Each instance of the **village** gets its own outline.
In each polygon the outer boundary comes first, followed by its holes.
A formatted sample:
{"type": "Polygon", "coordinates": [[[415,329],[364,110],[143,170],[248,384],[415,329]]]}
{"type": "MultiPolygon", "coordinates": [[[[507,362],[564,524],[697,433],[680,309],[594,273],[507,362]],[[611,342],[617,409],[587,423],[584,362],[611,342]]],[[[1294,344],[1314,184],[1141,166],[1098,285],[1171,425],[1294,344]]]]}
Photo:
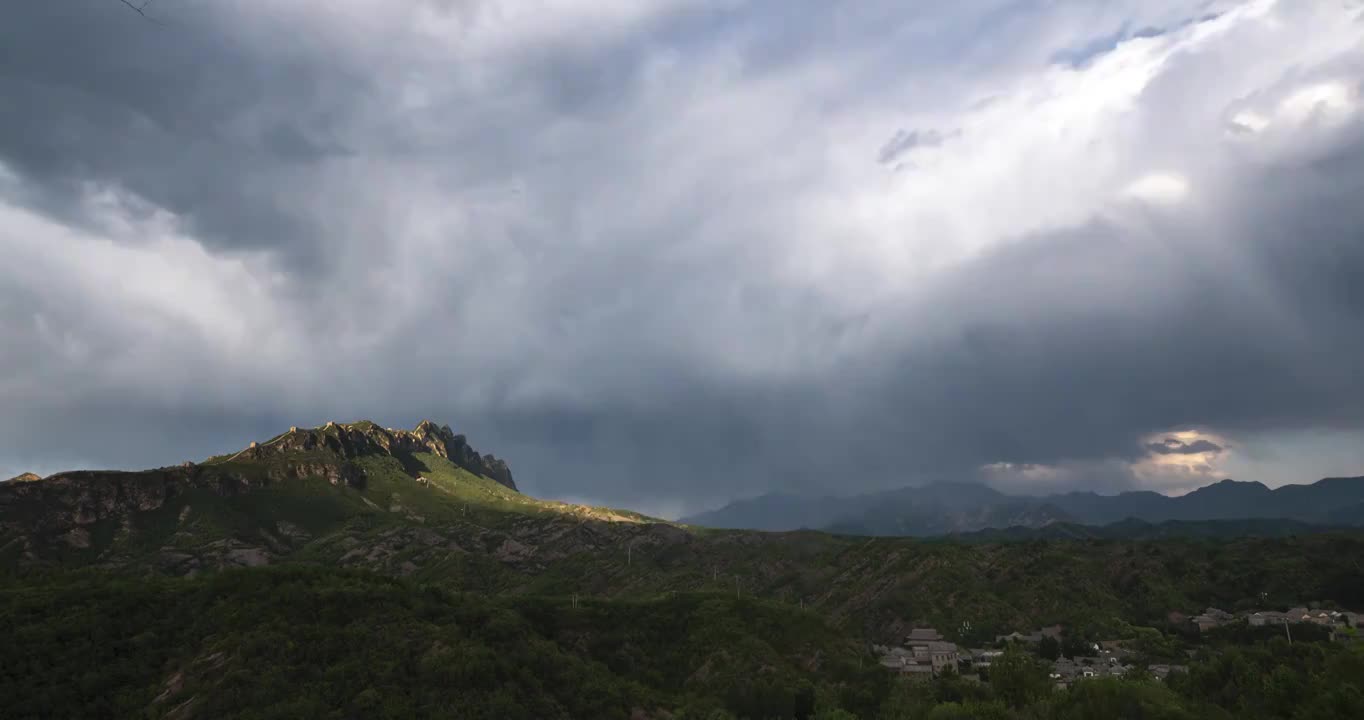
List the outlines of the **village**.
{"type": "MultiPolygon", "coordinates": [[[[1026,650],[1050,664],[1050,677],[1057,688],[1064,689],[1076,682],[1092,678],[1123,677],[1140,672],[1162,682],[1171,674],[1188,670],[1183,664],[1147,661],[1140,652],[1128,647],[1129,641],[1119,639],[1082,643],[1067,643],[1068,654],[1061,652],[1065,629],[1060,625],[1051,625],[1028,633],[1014,632],[996,636],[991,647],[963,648],[948,640],[934,628],[914,628],[899,646],[872,645],[882,666],[907,676],[929,678],[954,673],[966,680],[988,681],[990,668],[1011,646],[1026,650]]],[[[1356,631],[1364,622],[1364,614],[1351,612],[1294,607],[1286,611],[1256,610],[1233,613],[1211,607],[1194,617],[1171,612],[1171,620],[1198,634],[1234,627],[1282,627],[1286,640],[1291,643],[1294,626],[1314,629],[1319,638],[1323,629],[1330,641],[1353,642],[1358,638],[1356,631]]],[[[1196,650],[1189,649],[1184,652],[1191,657],[1196,650]]]]}

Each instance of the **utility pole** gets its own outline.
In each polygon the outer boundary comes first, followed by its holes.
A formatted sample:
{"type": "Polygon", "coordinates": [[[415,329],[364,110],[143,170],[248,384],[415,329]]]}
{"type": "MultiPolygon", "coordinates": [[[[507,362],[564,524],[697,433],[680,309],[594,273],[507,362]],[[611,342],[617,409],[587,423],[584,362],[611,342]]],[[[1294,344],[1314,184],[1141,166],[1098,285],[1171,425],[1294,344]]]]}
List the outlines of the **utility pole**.
{"type": "Polygon", "coordinates": [[[735,578],[736,590],[736,600],[740,595],[740,578],[736,574],[735,578]]]}
{"type": "Polygon", "coordinates": [[[1283,622],[1288,642],[1291,646],[1292,641],[1291,632],[1289,628],[1289,624],[1287,618],[1284,618],[1283,622]]]}

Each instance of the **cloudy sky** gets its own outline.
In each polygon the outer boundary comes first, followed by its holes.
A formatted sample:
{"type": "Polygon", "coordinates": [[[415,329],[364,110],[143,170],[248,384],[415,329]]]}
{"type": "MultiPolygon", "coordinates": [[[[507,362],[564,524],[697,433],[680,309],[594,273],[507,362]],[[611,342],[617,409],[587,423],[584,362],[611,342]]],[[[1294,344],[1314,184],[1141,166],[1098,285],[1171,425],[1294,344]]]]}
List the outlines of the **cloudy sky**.
{"type": "Polygon", "coordinates": [[[522,488],[544,496],[609,503],[671,516],[769,490],[851,493],[936,479],[978,479],[1013,490],[1153,488],[1176,492],[1227,476],[1275,485],[1364,472],[1364,3],[1360,0],[968,0],[952,3],[689,0],[155,0],[143,18],[115,0],[14,3],[0,29],[0,473],[159,466],[237,448],[290,426],[365,418],[407,428],[427,416],[467,433],[475,447],[508,458],[522,488]]]}

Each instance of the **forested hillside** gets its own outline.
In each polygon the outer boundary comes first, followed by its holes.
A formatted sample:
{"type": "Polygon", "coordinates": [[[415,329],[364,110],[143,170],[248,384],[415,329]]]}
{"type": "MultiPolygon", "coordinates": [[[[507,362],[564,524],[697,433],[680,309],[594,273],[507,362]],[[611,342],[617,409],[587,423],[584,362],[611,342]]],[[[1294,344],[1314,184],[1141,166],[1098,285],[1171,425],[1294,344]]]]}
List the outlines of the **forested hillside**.
{"type": "Polygon", "coordinates": [[[988,686],[947,677],[930,683],[901,680],[877,665],[865,645],[842,635],[814,613],[775,603],[714,594],[680,594],[648,600],[586,600],[567,597],[489,597],[351,571],[316,568],[239,569],[192,579],[129,579],[88,572],[0,587],[0,703],[6,717],[299,718],[674,718],[802,718],[839,719],[1054,718],[1357,718],[1364,709],[1364,643],[1286,643],[1280,638],[1200,650],[1187,672],[1163,683],[1147,678],[1085,681],[1066,691],[1053,690],[1041,662],[1013,649],[997,665],[988,686]]]}
{"type": "Polygon", "coordinates": [[[444,429],[426,423],[410,434],[360,424],[284,433],[266,443],[197,464],[135,473],[72,473],[0,483],[0,634],[6,638],[1,704],[15,716],[288,717],[847,717],[1096,717],[1094,707],[1140,707],[1145,717],[1210,717],[1221,710],[1285,718],[1285,696],[1353,708],[1347,679],[1359,652],[1317,642],[1295,644],[1290,667],[1278,645],[1225,667],[1227,652],[1209,653],[1206,668],[1165,684],[1105,681],[1057,694],[1032,656],[1016,651],[985,687],[947,678],[911,688],[877,663],[873,643],[897,643],[911,627],[934,626],[965,647],[992,644],[998,635],[1059,623],[1075,638],[1128,639],[1158,658],[1207,650],[1179,617],[1212,605],[1233,610],[1314,602],[1325,608],[1364,608],[1364,534],[1350,531],[1297,536],[1128,539],[1088,536],[955,540],[709,530],[655,520],[636,513],[537,500],[516,491],[505,463],[480,456],[444,429]],[[1246,710],[1247,692],[1227,694],[1226,684],[1249,682],[1245,674],[1275,676],[1277,700],[1246,710]]]}

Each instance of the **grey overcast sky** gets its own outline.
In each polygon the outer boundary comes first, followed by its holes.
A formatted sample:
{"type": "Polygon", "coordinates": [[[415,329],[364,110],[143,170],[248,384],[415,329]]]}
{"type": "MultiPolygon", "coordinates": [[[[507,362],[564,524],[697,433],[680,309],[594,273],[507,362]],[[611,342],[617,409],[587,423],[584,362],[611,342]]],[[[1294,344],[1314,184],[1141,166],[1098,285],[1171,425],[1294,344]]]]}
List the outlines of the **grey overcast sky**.
{"type": "Polygon", "coordinates": [[[1359,0],[966,0],[949,3],[693,0],[156,0],[143,19],[115,0],[10,3],[0,33],[0,473],[158,466],[234,449],[290,426],[365,418],[407,428],[426,416],[466,432],[476,448],[508,458],[520,485],[538,495],[627,506],[671,517],[770,490],[853,493],[936,479],[978,479],[1011,491],[1150,488],[1177,493],[1225,475],[1275,485],[1364,472],[1364,3],[1359,0]]]}

